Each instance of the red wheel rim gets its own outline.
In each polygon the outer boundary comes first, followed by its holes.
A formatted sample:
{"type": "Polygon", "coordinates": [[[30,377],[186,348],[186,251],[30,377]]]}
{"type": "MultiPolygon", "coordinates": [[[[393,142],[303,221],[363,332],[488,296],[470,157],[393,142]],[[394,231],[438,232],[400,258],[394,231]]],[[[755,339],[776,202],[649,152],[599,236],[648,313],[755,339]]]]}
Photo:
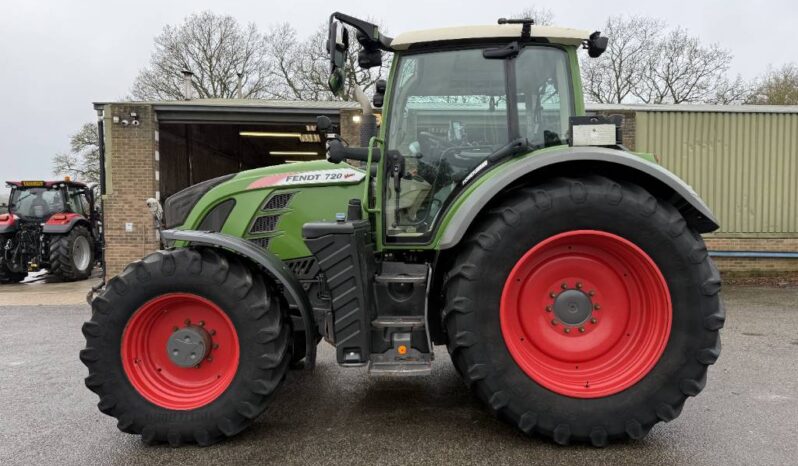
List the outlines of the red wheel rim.
{"type": "Polygon", "coordinates": [[[156,405],[173,410],[189,410],[199,408],[212,402],[224,392],[233,380],[239,364],[239,344],[236,330],[226,313],[211,301],[193,294],[183,293],[173,293],[156,297],[143,305],[133,314],[122,334],[121,354],[124,371],[134,388],[146,399],[156,405]],[[173,332],[191,325],[205,329],[210,337],[210,346],[207,356],[194,367],[181,367],[170,360],[167,350],[168,341],[173,332]]]}
{"type": "Polygon", "coordinates": [[[640,381],[656,364],[663,352],[669,338],[672,318],[670,295],[664,278],[655,263],[644,251],[628,240],[607,232],[588,230],[580,230],[558,234],[534,246],[517,262],[506,280],[501,301],[500,317],[502,333],[509,352],[522,370],[539,384],[556,393],[577,398],[594,398],[608,396],[622,391],[640,381]]]}

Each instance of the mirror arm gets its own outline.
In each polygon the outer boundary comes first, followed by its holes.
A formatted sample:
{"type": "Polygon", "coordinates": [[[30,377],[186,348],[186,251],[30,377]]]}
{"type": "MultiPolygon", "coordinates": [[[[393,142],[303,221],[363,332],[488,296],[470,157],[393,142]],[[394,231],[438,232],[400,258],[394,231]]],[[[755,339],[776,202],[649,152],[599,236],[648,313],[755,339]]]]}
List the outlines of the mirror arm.
{"type": "Polygon", "coordinates": [[[351,26],[364,35],[370,44],[374,45],[375,47],[385,51],[393,51],[390,45],[393,39],[390,37],[383,35],[379,32],[378,26],[368,22],[339,12],[336,12],[331,15],[330,20],[336,19],[343,23],[351,26]]]}

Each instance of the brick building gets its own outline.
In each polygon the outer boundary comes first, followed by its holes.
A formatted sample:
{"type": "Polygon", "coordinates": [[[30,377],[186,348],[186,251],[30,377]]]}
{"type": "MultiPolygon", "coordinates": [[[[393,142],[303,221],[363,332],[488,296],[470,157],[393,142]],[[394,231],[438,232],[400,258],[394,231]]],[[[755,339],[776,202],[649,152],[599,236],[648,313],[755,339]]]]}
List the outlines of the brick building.
{"type": "MultiPolygon", "coordinates": [[[[220,175],[256,167],[324,157],[323,143],[309,131],[317,115],[328,115],[348,142],[359,141],[359,107],[352,102],[302,102],[235,100],[190,100],[173,102],[103,103],[94,104],[104,123],[106,186],[105,204],[106,260],[108,276],[116,275],[128,263],[158,248],[157,231],[144,201],[151,197],[162,199],[190,185],[220,175]]],[[[654,153],[666,167],[687,181],[702,195],[721,221],[721,231],[706,236],[709,248],[723,272],[775,273],[798,272],[798,193],[795,181],[798,177],[798,107],[724,106],[668,106],[590,105],[588,112],[624,115],[623,143],[632,150],[654,153]]]]}
{"type": "Polygon", "coordinates": [[[359,141],[359,106],[348,102],[284,102],[241,100],[190,100],[173,102],[95,103],[103,122],[105,149],[105,184],[104,209],[107,273],[109,277],[118,274],[126,264],[158,248],[157,231],[145,201],[149,198],[163,199],[188,186],[227,173],[293,161],[324,158],[324,145],[311,130],[317,115],[327,115],[339,129],[347,141],[359,141]]]}

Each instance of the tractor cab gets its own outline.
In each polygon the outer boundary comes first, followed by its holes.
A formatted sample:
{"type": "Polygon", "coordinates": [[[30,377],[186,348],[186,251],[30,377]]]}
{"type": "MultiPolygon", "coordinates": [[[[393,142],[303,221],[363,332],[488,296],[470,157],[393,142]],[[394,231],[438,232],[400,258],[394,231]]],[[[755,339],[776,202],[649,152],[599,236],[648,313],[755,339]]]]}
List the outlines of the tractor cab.
{"type": "MultiPolygon", "coordinates": [[[[371,162],[382,167],[377,172],[383,177],[379,193],[373,193],[375,202],[379,197],[382,209],[377,225],[382,232],[381,240],[386,245],[430,244],[441,222],[441,217],[463,190],[496,165],[514,156],[527,154],[546,147],[569,145],[571,117],[584,114],[576,53],[581,46],[597,57],[606,47],[608,38],[581,30],[535,25],[532,20],[500,20],[498,25],[438,29],[405,33],[393,38],[382,35],[376,26],[339,13],[331,15],[328,45],[331,66],[330,87],[335,94],[345,90],[342,58],[349,45],[347,25],[355,29],[360,44],[359,65],[366,69],[381,64],[381,50],[394,53],[389,90],[383,82],[376,86],[375,106],[384,105],[382,131],[373,143],[375,154],[385,152],[386,160],[381,162],[373,155],[371,162]]],[[[358,159],[358,150],[345,148],[337,141],[331,141],[331,160],[358,159]]],[[[367,100],[360,98],[365,115],[372,113],[367,100]]]]}
{"type": "Polygon", "coordinates": [[[33,222],[44,223],[49,221],[55,215],[75,214],[90,218],[93,208],[93,196],[90,188],[85,184],[68,180],[59,181],[10,181],[6,183],[12,188],[9,199],[9,213],[15,215],[22,222],[33,222]]]}

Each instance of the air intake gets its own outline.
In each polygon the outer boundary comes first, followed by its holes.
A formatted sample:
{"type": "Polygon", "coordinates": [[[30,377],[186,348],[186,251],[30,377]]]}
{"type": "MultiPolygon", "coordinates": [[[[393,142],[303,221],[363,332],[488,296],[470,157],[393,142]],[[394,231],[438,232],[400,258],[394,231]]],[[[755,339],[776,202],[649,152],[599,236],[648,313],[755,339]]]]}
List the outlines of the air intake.
{"type": "Polygon", "coordinates": [[[265,210],[282,209],[287,207],[292,198],[294,193],[281,193],[277,194],[273,194],[264,204],[260,210],[265,210]]]}
{"type": "Polygon", "coordinates": [[[251,227],[248,233],[253,234],[262,233],[275,231],[280,217],[279,215],[266,215],[257,218],[251,227]]]}

